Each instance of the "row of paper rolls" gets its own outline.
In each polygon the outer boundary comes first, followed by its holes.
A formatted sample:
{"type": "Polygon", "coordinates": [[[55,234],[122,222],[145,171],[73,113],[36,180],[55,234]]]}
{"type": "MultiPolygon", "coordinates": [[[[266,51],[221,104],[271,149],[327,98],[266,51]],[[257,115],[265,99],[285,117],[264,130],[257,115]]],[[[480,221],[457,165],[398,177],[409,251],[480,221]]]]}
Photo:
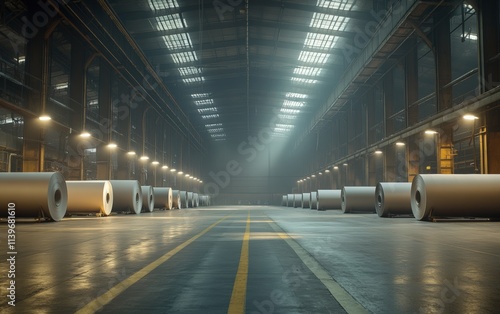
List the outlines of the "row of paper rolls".
{"type": "Polygon", "coordinates": [[[210,205],[210,197],[206,195],[201,195],[197,193],[177,190],[167,187],[140,186],[138,180],[106,180],[84,181],[66,181],[60,172],[27,172],[23,173],[0,173],[0,217],[8,217],[7,204],[13,204],[16,217],[31,217],[50,220],[59,221],[67,214],[95,214],[107,216],[114,212],[127,212],[138,215],[141,211],[152,212],[154,208],[167,209],[194,207],[210,205]]]}
{"type": "Polygon", "coordinates": [[[427,220],[437,217],[467,217],[500,218],[500,175],[492,174],[422,174],[414,177],[413,182],[380,182],[375,186],[346,186],[338,190],[320,190],[308,193],[283,195],[282,206],[308,208],[321,210],[330,209],[341,209],[343,213],[359,212],[376,213],[381,217],[399,216],[403,215],[412,216],[419,220],[427,220]]]}

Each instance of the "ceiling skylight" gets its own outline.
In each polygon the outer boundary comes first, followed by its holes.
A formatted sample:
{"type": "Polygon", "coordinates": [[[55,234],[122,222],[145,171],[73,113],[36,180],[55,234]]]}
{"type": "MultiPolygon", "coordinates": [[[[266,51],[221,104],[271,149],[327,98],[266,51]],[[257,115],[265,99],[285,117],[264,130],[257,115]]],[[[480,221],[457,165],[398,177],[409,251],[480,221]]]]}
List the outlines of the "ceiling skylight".
{"type": "Polygon", "coordinates": [[[198,109],[198,111],[201,115],[202,114],[214,113],[218,111],[217,108],[213,107],[208,107],[210,108],[202,108],[198,109]]]}
{"type": "Polygon", "coordinates": [[[179,7],[177,0],[148,0],[149,5],[151,10],[155,11],[164,9],[177,8],[179,7]]]}
{"type": "Polygon", "coordinates": [[[194,77],[190,78],[183,78],[182,81],[187,84],[195,83],[199,83],[204,81],[204,77],[194,77]]]}
{"type": "Polygon", "coordinates": [[[301,102],[289,100],[285,100],[283,104],[283,108],[300,108],[304,106],[304,102],[301,102]]]}
{"type": "Polygon", "coordinates": [[[198,100],[194,101],[195,105],[199,106],[208,105],[212,105],[213,103],[213,99],[204,99],[202,100],[198,100]]]}
{"type": "Polygon", "coordinates": [[[180,64],[181,63],[185,63],[197,61],[198,59],[195,52],[193,51],[188,51],[190,52],[185,52],[175,53],[171,54],[172,60],[176,63],[180,64]]]}
{"type": "Polygon", "coordinates": [[[210,97],[210,94],[208,93],[199,93],[195,94],[191,94],[191,97],[194,98],[206,98],[210,97]]]}
{"type": "Polygon", "coordinates": [[[300,113],[300,110],[296,109],[281,108],[280,112],[286,114],[296,114],[300,113]]]}
{"type": "Polygon", "coordinates": [[[290,79],[294,82],[308,84],[315,84],[319,81],[313,79],[309,79],[294,77],[293,77],[290,79]]]}
{"type": "Polygon", "coordinates": [[[192,48],[192,44],[191,39],[189,34],[185,33],[180,33],[182,34],[175,34],[171,35],[163,36],[163,39],[168,49],[172,50],[192,48]]]}
{"type": "Polygon", "coordinates": [[[219,114],[209,114],[207,115],[202,115],[201,117],[204,119],[212,119],[219,118],[219,114]]]}
{"type": "Polygon", "coordinates": [[[342,0],[318,0],[317,2],[317,6],[320,7],[333,9],[344,10],[348,9],[347,5],[348,6],[349,4],[349,8],[353,6],[348,2],[350,1],[342,0]]]}
{"type": "Polygon", "coordinates": [[[187,25],[185,20],[181,18],[179,14],[174,14],[170,15],[158,16],[155,19],[157,23],[157,30],[162,30],[183,29],[187,25]]]}
{"type": "Polygon", "coordinates": [[[306,39],[304,43],[304,47],[324,50],[328,50],[332,48],[336,42],[338,38],[332,35],[331,35],[316,33],[308,33],[306,37],[306,39]]]}
{"type": "Polygon", "coordinates": [[[304,99],[308,97],[308,95],[299,93],[288,92],[285,97],[288,98],[304,99]]]}
{"type": "Polygon", "coordinates": [[[345,30],[349,18],[335,15],[319,13],[314,13],[313,17],[310,23],[310,27],[315,28],[325,29],[337,31],[341,31],[345,30]]]}
{"type": "Polygon", "coordinates": [[[320,73],[322,69],[323,68],[314,67],[310,67],[300,66],[295,68],[293,73],[295,74],[307,76],[318,76],[320,73]]]}
{"type": "Polygon", "coordinates": [[[197,75],[201,74],[201,70],[197,67],[194,67],[190,66],[192,67],[184,67],[178,68],[178,70],[181,76],[197,75]]]}
{"type": "Polygon", "coordinates": [[[298,60],[305,63],[323,64],[326,63],[330,55],[325,53],[320,53],[308,51],[301,51],[298,60]]]}
{"type": "Polygon", "coordinates": [[[206,130],[210,133],[219,133],[224,132],[224,129],[222,128],[210,128],[212,129],[208,129],[206,130]]]}

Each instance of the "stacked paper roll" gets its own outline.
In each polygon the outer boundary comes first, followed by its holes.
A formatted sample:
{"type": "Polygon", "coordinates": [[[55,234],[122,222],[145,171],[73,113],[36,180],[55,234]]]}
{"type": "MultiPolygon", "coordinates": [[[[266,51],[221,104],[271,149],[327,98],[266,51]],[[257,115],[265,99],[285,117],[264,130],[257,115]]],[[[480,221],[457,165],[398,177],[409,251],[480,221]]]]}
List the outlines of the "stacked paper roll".
{"type": "Polygon", "coordinates": [[[191,208],[195,207],[193,205],[193,192],[187,192],[187,207],[191,208]]]}
{"type": "Polygon", "coordinates": [[[29,217],[50,219],[54,221],[59,221],[66,215],[68,198],[66,183],[61,173],[57,172],[27,172],[23,173],[0,173],[0,212],[2,217],[8,217],[11,208],[15,208],[15,217],[29,217]]]}
{"type": "Polygon", "coordinates": [[[187,192],[188,191],[182,191],[181,189],[180,193],[181,203],[181,208],[186,208],[188,207],[187,192]]]}
{"type": "Polygon", "coordinates": [[[294,199],[293,206],[295,208],[301,208],[302,206],[302,194],[292,194],[294,195],[294,199]]]}
{"type": "Polygon", "coordinates": [[[155,208],[171,210],[172,208],[173,201],[172,198],[172,189],[169,187],[154,187],[153,190],[154,198],[155,202],[154,206],[155,208]]]}
{"type": "Polygon", "coordinates": [[[341,190],[318,190],[317,193],[317,210],[336,209],[341,209],[342,205],[341,198],[341,190]]]}
{"type": "Polygon", "coordinates": [[[199,205],[199,197],[198,193],[193,193],[193,207],[198,207],[199,205]]]}
{"type": "Polygon", "coordinates": [[[360,212],[371,213],[375,212],[374,202],[375,192],[375,187],[367,186],[344,186],[341,192],[341,208],[343,213],[360,212]]]}
{"type": "Polygon", "coordinates": [[[414,177],[411,188],[411,206],[413,214],[417,220],[427,220],[433,217],[472,217],[495,218],[500,217],[500,175],[496,174],[422,174],[414,177]]]}
{"type": "Polygon", "coordinates": [[[310,206],[310,193],[303,193],[302,196],[302,208],[309,208],[310,206]]]}
{"type": "Polygon", "coordinates": [[[287,197],[287,207],[293,207],[294,201],[294,194],[288,194],[287,197]]]}
{"type": "Polygon", "coordinates": [[[113,194],[113,203],[112,212],[127,211],[133,214],[140,214],[142,207],[142,195],[141,188],[137,180],[110,180],[112,186],[113,194]]]}
{"type": "Polygon", "coordinates": [[[281,205],[283,206],[287,206],[287,195],[283,195],[282,198],[282,200],[281,205]]]}
{"type": "Polygon", "coordinates": [[[411,183],[405,182],[381,182],[377,184],[375,191],[375,208],[379,217],[386,217],[398,215],[412,215],[411,200],[411,183]]]}
{"type": "Polygon", "coordinates": [[[317,209],[317,192],[315,191],[311,192],[310,193],[310,209],[317,209]]]}
{"type": "Polygon", "coordinates": [[[108,181],[66,181],[68,194],[67,214],[98,214],[106,216],[110,214],[113,207],[113,191],[111,183],[108,181]]]}
{"type": "Polygon", "coordinates": [[[172,208],[180,209],[182,208],[181,206],[180,191],[178,190],[172,190],[172,208]]]}
{"type": "Polygon", "coordinates": [[[141,186],[142,196],[142,210],[146,212],[153,212],[154,206],[154,194],[153,187],[151,186],[141,186]]]}

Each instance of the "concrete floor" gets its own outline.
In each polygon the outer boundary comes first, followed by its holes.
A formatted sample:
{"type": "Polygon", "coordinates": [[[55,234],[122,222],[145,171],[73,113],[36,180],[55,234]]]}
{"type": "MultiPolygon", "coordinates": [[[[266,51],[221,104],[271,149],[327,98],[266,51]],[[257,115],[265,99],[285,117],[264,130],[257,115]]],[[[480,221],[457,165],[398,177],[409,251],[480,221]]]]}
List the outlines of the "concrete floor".
{"type": "Polygon", "coordinates": [[[320,211],[279,207],[234,206],[163,211],[138,215],[121,215],[98,218],[68,218],[56,223],[35,223],[18,220],[16,224],[16,307],[7,306],[6,289],[8,285],[7,240],[7,223],[0,223],[1,254],[0,281],[3,288],[0,303],[0,313],[73,313],[83,308],[82,314],[97,311],[103,313],[227,313],[233,295],[240,293],[247,302],[241,305],[246,313],[347,313],[361,312],[384,313],[498,313],[500,303],[500,222],[419,222],[412,218],[383,219],[374,214],[343,214],[339,211],[320,211]],[[233,291],[238,268],[248,259],[248,276],[241,271],[238,275],[247,280],[238,293],[233,291]],[[241,251],[248,218],[250,222],[248,257],[241,251]]]}

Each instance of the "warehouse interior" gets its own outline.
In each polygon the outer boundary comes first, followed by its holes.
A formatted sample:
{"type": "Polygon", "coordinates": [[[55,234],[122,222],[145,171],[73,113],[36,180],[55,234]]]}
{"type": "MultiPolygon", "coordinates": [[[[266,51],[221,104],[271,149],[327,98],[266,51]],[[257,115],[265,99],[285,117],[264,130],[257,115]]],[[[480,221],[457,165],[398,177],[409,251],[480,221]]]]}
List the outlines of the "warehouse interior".
{"type": "MultiPolygon", "coordinates": [[[[410,183],[422,175],[500,175],[500,2],[487,0],[137,0],[2,0],[0,22],[0,173],[60,173],[66,181],[135,180],[142,186],[163,187],[199,194],[206,208],[164,211],[93,219],[68,217],[63,224],[20,222],[18,244],[25,252],[17,270],[32,281],[19,281],[18,299],[25,310],[36,303],[43,313],[59,308],[64,312],[121,312],[245,313],[245,301],[226,300],[242,264],[241,239],[256,240],[255,251],[262,250],[247,267],[257,271],[257,277],[249,277],[246,313],[427,313],[494,312],[500,303],[495,261],[500,255],[497,223],[488,216],[435,224],[397,218],[385,220],[366,213],[346,216],[336,211],[306,211],[305,204],[294,205],[293,197],[321,190],[339,190],[347,186],[375,186],[380,182],[410,183]],[[105,301],[97,296],[142,272],[144,277],[105,301]],[[103,247],[91,240],[94,233],[112,240],[103,247]],[[161,265],[144,273],[144,266],[155,259],[161,265]],[[63,301],[54,301],[65,288],[72,293],[63,301]],[[75,267],[84,269],[83,277],[73,278],[75,267]],[[47,241],[23,243],[25,239],[42,237],[47,241]],[[172,280],[181,290],[157,282],[172,280]],[[317,268],[332,278],[324,283],[317,268]],[[92,264],[103,266],[99,270],[86,269],[92,264]],[[231,305],[243,303],[243,309],[235,310],[231,305]],[[397,231],[401,236],[399,243],[392,238],[397,231]],[[125,232],[143,233],[135,238],[125,232]],[[195,266],[196,259],[207,263],[195,266]]],[[[2,302],[0,309],[11,310],[2,302]]],[[[6,224],[0,229],[6,237],[6,224]]],[[[8,283],[6,272],[0,278],[8,283]]]]}

